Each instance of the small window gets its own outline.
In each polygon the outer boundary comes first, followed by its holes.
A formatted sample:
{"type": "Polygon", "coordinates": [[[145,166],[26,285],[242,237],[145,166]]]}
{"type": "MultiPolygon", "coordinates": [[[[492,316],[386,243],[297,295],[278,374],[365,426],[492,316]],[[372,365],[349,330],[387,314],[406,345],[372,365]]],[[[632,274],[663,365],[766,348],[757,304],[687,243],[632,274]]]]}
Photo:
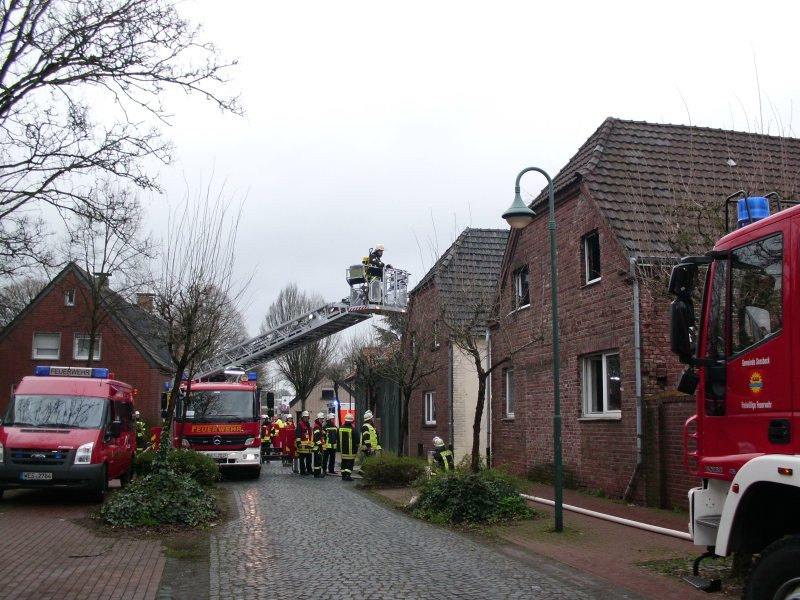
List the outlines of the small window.
{"type": "Polygon", "coordinates": [[[33,359],[58,359],[60,355],[60,333],[33,333],[33,350],[32,355],[33,359]]]}
{"type": "Polygon", "coordinates": [[[585,416],[604,416],[619,417],[621,408],[621,374],[619,352],[611,352],[587,356],[583,360],[583,403],[585,416]]]}
{"type": "Polygon", "coordinates": [[[322,389],[321,392],[321,400],[324,402],[332,402],[334,399],[334,389],[322,389]]]}
{"type": "Polygon", "coordinates": [[[503,372],[504,376],[505,392],[505,413],[506,417],[514,417],[515,412],[515,394],[514,373],[514,369],[505,369],[503,372]]]}
{"type": "Polygon", "coordinates": [[[75,306],[75,289],[69,289],[65,291],[65,306],[75,306]]]}
{"type": "MultiPolygon", "coordinates": [[[[74,360],[89,360],[89,355],[90,335],[86,334],[75,334],[74,341],[74,360]]],[[[92,358],[94,360],[99,360],[101,357],[101,353],[102,339],[100,335],[95,336],[92,358]]]]}
{"type": "Polygon", "coordinates": [[[530,305],[529,286],[529,271],[527,266],[515,271],[513,276],[514,278],[515,302],[515,309],[530,305]]]}
{"type": "Polygon", "coordinates": [[[424,393],[424,421],[425,425],[436,425],[435,395],[436,392],[430,391],[424,393]]]}
{"type": "Polygon", "coordinates": [[[439,330],[440,328],[438,320],[434,320],[432,330],[432,348],[437,350],[440,346],[440,337],[439,330]]]}
{"type": "Polygon", "coordinates": [[[585,277],[585,283],[593,283],[601,279],[600,254],[599,234],[595,231],[585,236],[583,245],[584,249],[585,277]]]}

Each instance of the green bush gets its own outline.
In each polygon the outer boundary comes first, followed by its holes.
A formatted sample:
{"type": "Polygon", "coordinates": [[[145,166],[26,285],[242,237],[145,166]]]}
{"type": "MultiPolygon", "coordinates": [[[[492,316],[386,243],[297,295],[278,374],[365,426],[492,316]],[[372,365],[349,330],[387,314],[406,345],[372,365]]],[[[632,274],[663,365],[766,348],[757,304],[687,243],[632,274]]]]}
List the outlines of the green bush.
{"type": "Polygon", "coordinates": [[[489,523],[505,520],[531,518],[535,513],[519,495],[519,482],[514,478],[492,469],[488,469],[475,473],[460,468],[450,472],[438,474],[423,483],[415,512],[417,516],[439,523],[459,524],[464,523],[489,523]]]}
{"type": "MultiPolygon", "coordinates": [[[[220,478],[219,468],[214,460],[207,456],[190,449],[170,449],[167,455],[167,464],[176,473],[188,476],[204,487],[212,487],[220,478]]],[[[137,454],[134,466],[135,472],[138,477],[146,476],[151,472],[153,463],[156,453],[151,452],[137,454]]]]}
{"type": "Polygon", "coordinates": [[[217,517],[218,510],[215,498],[196,481],[186,474],[180,474],[167,467],[153,470],[142,478],[136,479],[129,485],[116,493],[102,506],[101,514],[105,521],[111,525],[125,527],[155,526],[165,524],[173,525],[194,526],[205,524],[217,517]]]}
{"type": "Polygon", "coordinates": [[[425,464],[422,460],[414,457],[399,456],[386,452],[366,458],[361,465],[361,471],[364,481],[368,485],[379,487],[406,487],[421,477],[424,472],[425,464]]]}

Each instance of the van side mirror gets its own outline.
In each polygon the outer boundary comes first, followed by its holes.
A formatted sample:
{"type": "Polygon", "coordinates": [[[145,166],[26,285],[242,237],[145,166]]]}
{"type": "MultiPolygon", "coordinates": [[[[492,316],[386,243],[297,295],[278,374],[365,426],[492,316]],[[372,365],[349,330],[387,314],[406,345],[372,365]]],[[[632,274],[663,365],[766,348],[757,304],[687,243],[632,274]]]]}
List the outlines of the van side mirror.
{"type": "Polygon", "coordinates": [[[678,297],[685,296],[691,296],[694,290],[696,284],[698,272],[698,266],[694,263],[681,263],[673,267],[670,277],[668,289],[670,293],[678,297]]]}
{"type": "Polygon", "coordinates": [[[116,420],[111,423],[109,432],[112,438],[117,438],[121,435],[122,421],[116,420]]]}

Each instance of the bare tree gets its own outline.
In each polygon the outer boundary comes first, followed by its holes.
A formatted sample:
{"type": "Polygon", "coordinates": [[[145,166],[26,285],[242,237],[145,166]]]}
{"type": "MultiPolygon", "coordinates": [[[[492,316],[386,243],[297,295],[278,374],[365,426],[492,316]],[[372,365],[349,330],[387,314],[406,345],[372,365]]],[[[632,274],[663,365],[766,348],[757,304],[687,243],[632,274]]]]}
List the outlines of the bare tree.
{"type": "MultiPolygon", "coordinates": [[[[241,216],[241,205],[236,213],[229,213],[229,199],[219,196],[213,199],[207,187],[206,193],[194,202],[187,201],[169,217],[168,237],[164,246],[160,272],[155,285],[155,305],[158,314],[164,322],[162,335],[175,372],[174,381],[168,398],[164,430],[169,431],[173,420],[176,399],[184,372],[191,381],[195,366],[209,356],[223,331],[227,317],[234,313],[248,282],[237,285],[233,277],[236,237],[241,216]]],[[[161,445],[165,448],[169,441],[169,435],[162,435],[161,445]]]]}
{"type": "MultiPolygon", "coordinates": [[[[276,361],[280,372],[292,385],[301,404],[301,410],[305,410],[306,400],[314,388],[324,377],[326,369],[335,349],[335,342],[333,338],[327,337],[317,341],[308,343],[279,357],[276,361]]],[[[320,296],[306,294],[298,289],[296,284],[292,283],[283,288],[265,316],[261,328],[263,333],[326,304],[320,296]]]]}
{"type": "Polygon", "coordinates": [[[240,112],[235,100],[221,95],[227,69],[235,63],[222,61],[215,46],[200,39],[198,30],[177,13],[174,0],[5,0],[0,7],[0,249],[0,273],[11,273],[42,257],[45,227],[40,211],[46,204],[62,214],[75,213],[99,219],[104,209],[87,190],[95,173],[126,180],[143,189],[158,190],[157,182],[144,168],[144,159],[154,158],[165,163],[171,161],[171,147],[152,123],[168,124],[169,113],[161,101],[168,87],[198,94],[225,111],[240,112]]]}
{"type": "Polygon", "coordinates": [[[100,327],[113,314],[127,304],[123,296],[133,288],[138,288],[146,278],[145,273],[149,266],[148,261],[155,257],[155,248],[151,237],[142,235],[143,211],[140,202],[129,189],[115,189],[112,183],[106,182],[91,193],[98,198],[93,201],[102,211],[96,214],[76,214],[67,220],[68,233],[63,252],[67,260],[71,260],[83,268],[89,276],[87,287],[77,289],[88,309],[88,318],[85,324],[88,338],[87,366],[91,366],[94,359],[100,327]],[[114,294],[110,292],[110,279],[115,276],[114,294]]]}
{"type": "MultiPolygon", "coordinates": [[[[536,300],[530,296],[530,290],[537,289],[544,293],[545,285],[524,289],[525,298],[518,298],[521,291],[516,289],[513,280],[499,287],[489,286],[475,278],[468,264],[463,265],[453,264],[451,268],[451,290],[448,301],[440,305],[438,315],[446,334],[454,345],[460,349],[472,360],[478,380],[478,387],[474,417],[470,467],[474,473],[480,470],[480,436],[486,393],[487,379],[492,372],[511,361],[516,354],[533,343],[542,340],[542,323],[530,323],[528,334],[512,339],[507,336],[497,347],[503,348],[503,353],[490,355],[486,342],[485,333],[490,323],[500,323],[507,320],[516,307],[536,300]]],[[[510,329],[501,325],[499,331],[504,334],[510,329]]],[[[540,268],[540,276],[545,273],[540,268]]]]}
{"type": "MultiPolygon", "coordinates": [[[[432,322],[428,319],[420,318],[411,321],[406,314],[399,313],[383,320],[387,328],[376,327],[379,339],[386,350],[387,358],[378,365],[378,372],[398,385],[401,395],[401,432],[398,453],[403,455],[408,434],[409,407],[412,393],[423,384],[427,378],[437,372],[442,366],[439,359],[440,353],[435,353],[430,351],[434,343],[434,327],[423,326],[432,322]]],[[[421,316],[417,310],[417,317],[421,316]]]]}
{"type": "Polygon", "coordinates": [[[0,290],[0,329],[4,328],[42,291],[47,284],[47,280],[41,277],[32,276],[28,276],[9,283],[0,290]]]}
{"type": "Polygon", "coordinates": [[[378,345],[375,334],[371,332],[353,336],[344,346],[342,354],[342,362],[346,371],[355,375],[355,392],[363,391],[366,407],[375,414],[377,407],[377,395],[379,386],[383,377],[382,368],[390,351],[389,348],[378,345]]]}

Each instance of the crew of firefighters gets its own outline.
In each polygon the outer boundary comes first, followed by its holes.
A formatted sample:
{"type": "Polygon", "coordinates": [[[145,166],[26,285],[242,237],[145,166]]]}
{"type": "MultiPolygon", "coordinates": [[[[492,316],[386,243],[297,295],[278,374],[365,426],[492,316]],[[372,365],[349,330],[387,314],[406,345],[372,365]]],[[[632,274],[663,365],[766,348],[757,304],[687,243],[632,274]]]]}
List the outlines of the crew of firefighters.
{"type": "MultiPolygon", "coordinates": [[[[336,452],[340,454],[341,461],[339,473],[343,481],[351,481],[356,459],[360,453],[366,458],[382,451],[372,411],[368,410],[363,414],[363,423],[359,431],[356,426],[352,412],[346,413],[340,426],[336,426],[336,414],[319,412],[312,424],[309,411],[302,411],[300,420],[295,427],[292,414],[285,414],[283,420],[278,416],[265,420],[262,429],[262,443],[267,448],[271,445],[275,454],[280,454],[283,466],[292,467],[293,472],[302,475],[312,475],[316,478],[337,474],[335,467],[336,452]]],[[[431,474],[451,471],[455,468],[453,452],[446,445],[443,439],[437,436],[433,438],[434,450],[429,454],[428,461],[431,474]]]]}

